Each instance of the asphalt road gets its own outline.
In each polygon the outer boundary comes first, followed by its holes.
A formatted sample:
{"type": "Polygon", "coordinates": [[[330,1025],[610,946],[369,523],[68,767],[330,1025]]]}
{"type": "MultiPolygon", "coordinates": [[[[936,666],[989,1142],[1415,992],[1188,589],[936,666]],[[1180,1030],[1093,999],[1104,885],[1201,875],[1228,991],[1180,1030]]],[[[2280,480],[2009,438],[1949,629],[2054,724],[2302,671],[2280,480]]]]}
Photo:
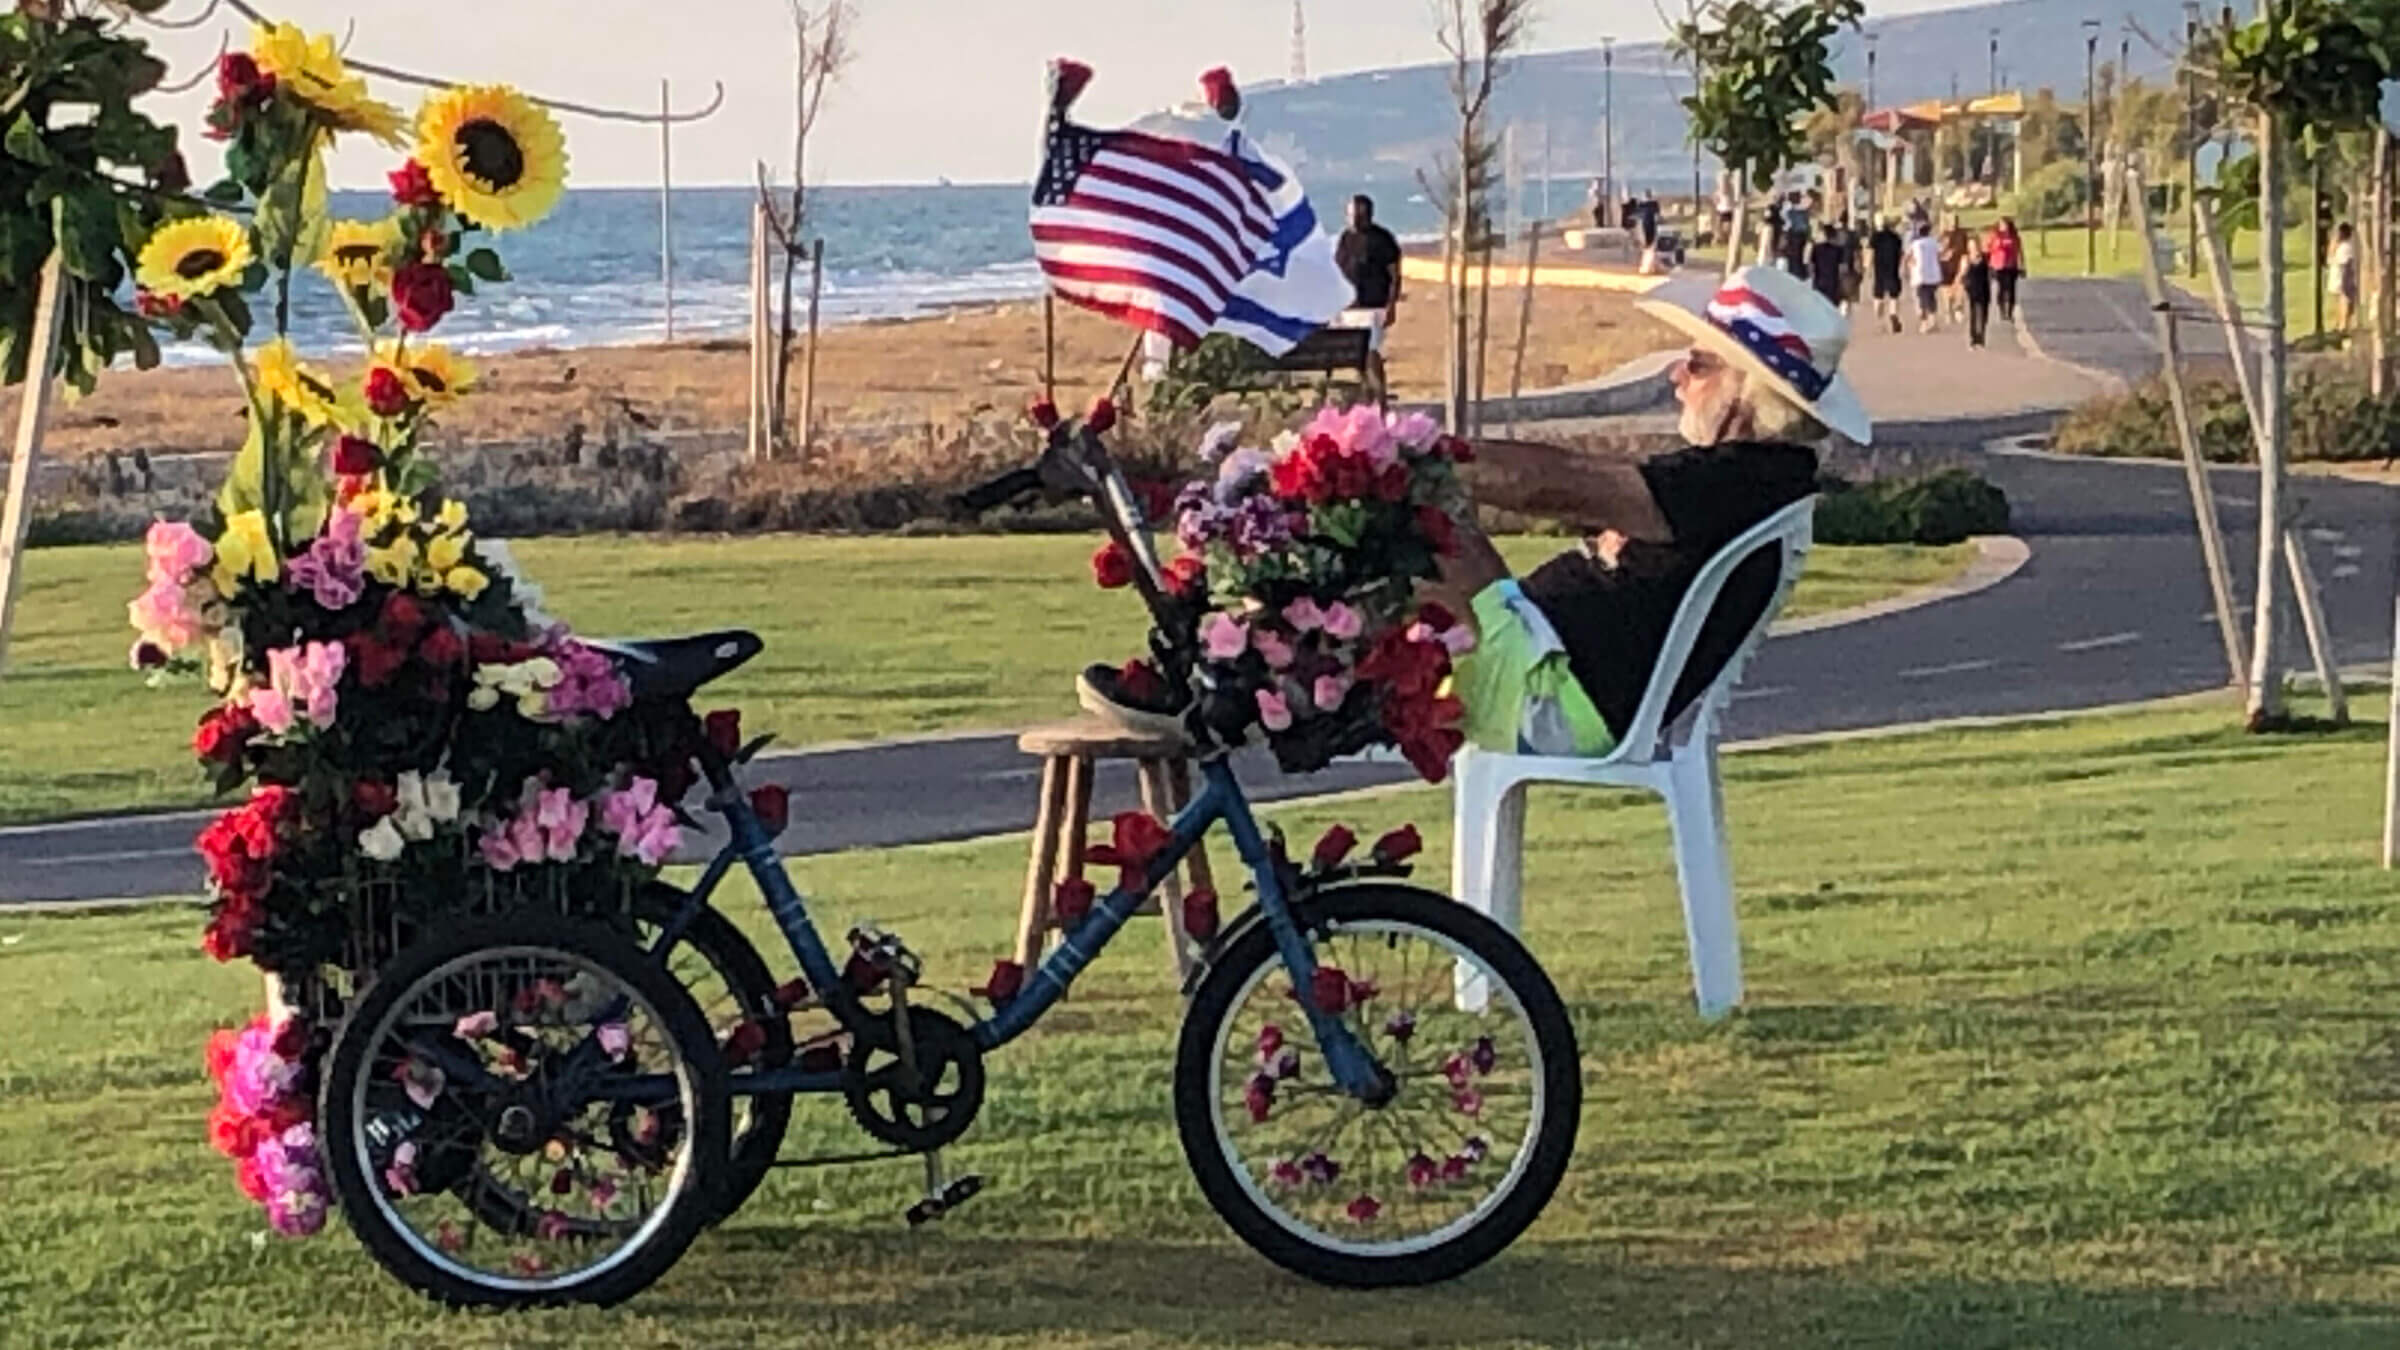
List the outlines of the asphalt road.
{"type": "MultiPolygon", "coordinates": [[[[2227,682],[2181,468],[2166,463],[2064,459],[1969,449],[1988,437],[2040,426],[2041,418],[2006,423],[1886,425],[1874,453],[1883,463],[1949,461],[1977,466],[2007,492],[2031,560],[2010,579],[1979,593],[1886,617],[1769,640],[1737,694],[1727,727],[1734,739],[2103,705],[2221,686],[2227,682]]],[[[932,739],[775,757],[756,769],[792,789],[792,827],[781,843],[795,855],[983,836],[1030,827],[1038,770],[1007,735],[932,739]]],[[[194,894],[202,877],[189,843],[203,814],[185,813],[0,830],[0,903],[194,894]]],[[[2388,660],[2395,577],[2395,494],[2381,485],[2298,477],[2289,487],[2324,593],[2338,657],[2345,664],[2388,660]]],[[[1347,765],[1304,780],[1285,779],[1259,754],[1243,761],[1244,780],[1262,801],[1409,779],[1409,770],[1394,764],[1347,765]]],[[[2226,468],[2212,472],[2240,596],[2249,595],[2255,558],[2255,474],[2226,468]]],[[[1131,774],[1111,765],[1100,777],[1097,810],[1133,805],[1131,774]]],[[[2091,338],[2094,364],[2137,374],[2140,357],[2091,338]]],[[[2090,295],[2062,285],[2051,292],[2060,308],[2090,295]]],[[[2118,345],[2146,339],[2120,321],[2118,345]]],[[[2295,623],[2292,660],[2307,661],[2295,623]]],[[[2084,316],[2062,313],[2061,328],[2084,316]]]]}

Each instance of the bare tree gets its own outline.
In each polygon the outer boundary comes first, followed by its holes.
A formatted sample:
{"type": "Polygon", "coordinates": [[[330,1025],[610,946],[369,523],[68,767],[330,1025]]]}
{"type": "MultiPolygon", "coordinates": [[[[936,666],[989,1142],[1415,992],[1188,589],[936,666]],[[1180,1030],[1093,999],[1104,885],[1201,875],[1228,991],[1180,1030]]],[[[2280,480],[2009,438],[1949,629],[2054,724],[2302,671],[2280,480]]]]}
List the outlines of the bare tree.
{"type": "Polygon", "coordinates": [[[795,38],[794,98],[795,111],[792,179],[788,203],[778,203],[772,183],[762,174],[759,189],[767,208],[769,227],[782,254],[780,321],[776,371],[769,416],[770,438],[780,432],[787,406],[787,391],[797,325],[793,294],[796,270],[809,251],[805,233],[807,211],[806,154],[810,134],[821,111],[828,88],[841,76],[855,55],[849,38],[856,15],[853,0],[829,0],[814,11],[802,0],[787,0],[795,38]]]}
{"type": "Polygon", "coordinates": [[[1461,434],[1468,429],[1469,281],[1474,250],[1489,246],[1486,222],[1498,146],[1485,125],[1488,106],[1507,57],[1527,39],[1534,10],[1533,0],[1433,0],[1436,38],[1451,61],[1449,81],[1459,119],[1455,158],[1437,167],[1450,233],[1444,252],[1455,264],[1445,266],[1445,315],[1448,358],[1448,412],[1451,429],[1461,434]]]}

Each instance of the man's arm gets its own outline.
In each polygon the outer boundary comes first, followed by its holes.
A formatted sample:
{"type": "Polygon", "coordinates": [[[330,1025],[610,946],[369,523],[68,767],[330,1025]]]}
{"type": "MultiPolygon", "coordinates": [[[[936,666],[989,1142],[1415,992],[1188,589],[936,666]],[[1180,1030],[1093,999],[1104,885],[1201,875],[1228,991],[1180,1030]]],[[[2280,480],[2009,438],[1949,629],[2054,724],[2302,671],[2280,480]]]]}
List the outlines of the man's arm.
{"type": "Polygon", "coordinates": [[[1672,542],[1672,531],[1634,459],[1596,452],[1582,452],[1538,443],[1478,440],[1472,443],[1476,459],[1461,471],[1476,502],[1506,510],[1558,519],[1576,528],[1594,531],[1613,530],[1629,539],[1657,543],[1672,542]]]}

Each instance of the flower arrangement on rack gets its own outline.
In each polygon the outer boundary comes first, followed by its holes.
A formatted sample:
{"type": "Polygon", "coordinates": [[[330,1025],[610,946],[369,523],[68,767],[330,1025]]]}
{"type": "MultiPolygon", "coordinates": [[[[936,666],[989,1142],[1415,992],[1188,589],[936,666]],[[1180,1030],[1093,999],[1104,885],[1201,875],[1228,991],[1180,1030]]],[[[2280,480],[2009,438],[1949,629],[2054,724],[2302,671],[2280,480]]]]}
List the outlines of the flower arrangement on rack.
{"type": "MultiPolygon", "coordinates": [[[[250,431],[206,520],[155,523],[147,538],[148,587],[130,604],[136,668],[202,675],[219,698],[197,727],[192,746],[221,793],[248,792],[199,834],[213,898],[202,947],[219,960],[249,959],[293,988],[334,967],[361,977],[383,954],[358,948],[362,896],[375,896],[377,928],[427,924],[463,905],[621,906],[678,844],[676,802],[691,780],[684,726],[641,716],[615,663],[545,615],[503,546],[475,534],[463,504],[444,496],[418,443],[432,420],[475,386],[473,365],[430,337],[459,298],[508,275],[482,234],[532,225],[558,201],[566,166],[563,140],[546,110],[506,87],[453,89],[428,97],[412,124],[369,94],[327,39],[286,25],[258,30],[251,51],[223,56],[209,133],[226,143],[226,175],[205,197],[233,214],[186,214],[152,233],[139,252],[137,306],[162,329],[222,351],[246,394],[250,431]],[[364,135],[414,152],[391,176],[393,210],[378,221],[335,221],[327,215],[323,155],[339,136],[364,135]],[[335,287],[357,325],[364,363],[340,372],[306,358],[288,337],[291,288],[315,275],[335,287]]],[[[209,1057],[224,1094],[212,1131],[279,1232],[312,1232],[307,1079],[314,1073],[307,1006],[277,1024],[256,1023],[209,1057]]]]}
{"type": "MultiPolygon", "coordinates": [[[[1469,448],[1422,415],[1396,416],[1364,407],[1322,410],[1302,430],[1280,437],[1273,449],[1233,448],[1230,427],[1211,433],[1200,454],[1213,473],[1184,487],[1173,502],[1175,532],[1183,552],[1166,566],[1166,585],[1200,610],[1205,719],[1222,734],[1239,737],[1258,727],[1287,772],[1308,772],[1371,746],[1396,745],[1426,780],[1440,782],[1463,739],[1457,728],[1464,709],[1446,690],[1453,657],[1473,649],[1473,631],[1438,605],[1418,600],[1416,583],[1438,578],[1441,558],[1455,551],[1453,513],[1464,508],[1457,465],[1470,459],[1469,448]]],[[[1112,544],[1095,561],[1095,576],[1104,587],[1130,581],[1132,561],[1112,544]]],[[[1136,688],[1161,679],[1155,667],[1138,662],[1120,673],[1136,688]]]]}

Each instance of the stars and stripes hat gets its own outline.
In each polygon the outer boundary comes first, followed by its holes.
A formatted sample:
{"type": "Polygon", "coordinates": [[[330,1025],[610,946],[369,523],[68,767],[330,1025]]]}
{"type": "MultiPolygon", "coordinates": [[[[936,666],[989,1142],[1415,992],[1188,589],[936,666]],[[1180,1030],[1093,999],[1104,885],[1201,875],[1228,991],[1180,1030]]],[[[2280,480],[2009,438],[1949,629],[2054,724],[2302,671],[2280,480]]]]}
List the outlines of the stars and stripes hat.
{"type": "Polygon", "coordinates": [[[1804,281],[1778,268],[1750,265],[1722,281],[1675,278],[1638,299],[1637,308],[1669,324],[1757,379],[1763,379],[1831,430],[1862,446],[1872,442],[1872,421],[1858,395],[1837,369],[1850,337],[1849,320],[1804,281]]]}

